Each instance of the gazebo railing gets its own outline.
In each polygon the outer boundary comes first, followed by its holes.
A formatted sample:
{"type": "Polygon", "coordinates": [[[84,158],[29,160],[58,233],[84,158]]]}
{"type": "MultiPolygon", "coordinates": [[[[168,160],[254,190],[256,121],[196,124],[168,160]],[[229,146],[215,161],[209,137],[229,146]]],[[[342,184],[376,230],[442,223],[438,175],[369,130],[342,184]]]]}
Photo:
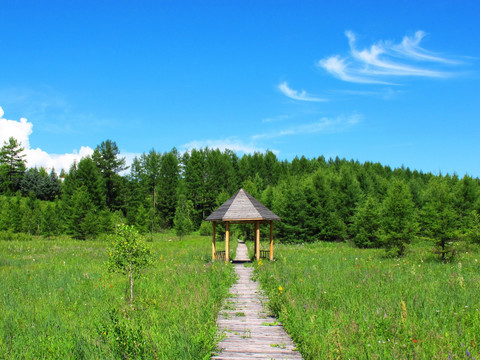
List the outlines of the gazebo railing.
{"type": "Polygon", "coordinates": [[[225,261],[226,259],[225,251],[216,251],[215,256],[215,260],[221,261],[225,261]]]}
{"type": "Polygon", "coordinates": [[[269,259],[270,255],[270,254],[269,250],[260,250],[260,258],[269,259]]]}

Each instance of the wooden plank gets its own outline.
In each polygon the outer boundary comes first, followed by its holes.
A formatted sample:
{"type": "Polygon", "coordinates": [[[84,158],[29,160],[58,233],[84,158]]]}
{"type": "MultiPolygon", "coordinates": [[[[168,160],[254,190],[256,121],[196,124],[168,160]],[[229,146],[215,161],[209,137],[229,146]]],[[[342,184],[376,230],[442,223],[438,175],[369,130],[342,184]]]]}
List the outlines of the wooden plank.
{"type": "MultiPolygon", "coordinates": [[[[293,342],[286,333],[282,325],[264,309],[263,305],[267,299],[259,288],[258,284],[251,280],[253,268],[247,268],[240,264],[235,264],[235,270],[239,281],[229,290],[233,295],[227,300],[225,308],[221,311],[217,320],[219,335],[222,340],[218,343],[219,353],[212,356],[214,360],[229,359],[245,360],[250,359],[302,359],[293,342]]],[[[246,245],[240,241],[237,250],[237,257],[246,254],[246,245]]]]}

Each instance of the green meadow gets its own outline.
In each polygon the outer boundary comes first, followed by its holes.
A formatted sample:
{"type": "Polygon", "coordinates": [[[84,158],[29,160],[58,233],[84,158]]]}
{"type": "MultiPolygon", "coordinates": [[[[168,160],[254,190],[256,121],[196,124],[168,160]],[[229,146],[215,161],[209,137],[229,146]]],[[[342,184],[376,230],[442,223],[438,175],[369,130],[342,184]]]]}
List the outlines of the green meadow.
{"type": "Polygon", "coordinates": [[[52,358],[71,359],[107,359],[130,358],[165,359],[208,359],[216,343],[216,316],[234,278],[231,264],[210,263],[211,245],[209,237],[187,236],[180,240],[174,235],[164,234],[155,236],[152,242],[148,242],[154,256],[153,265],[144,271],[135,284],[135,300],[132,308],[126,303],[127,278],[122,275],[108,272],[106,266],[108,241],[81,241],[65,238],[43,239],[39,238],[29,241],[0,241],[0,359],[48,359],[52,358]]]}
{"type": "Polygon", "coordinates": [[[275,245],[276,262],[262,260],[255,264],[255,274],[270,299],[269,308],[283,323],[305,359],[465,359],[480,358],[480,252],[478,247],[462,244],[457,250],[457,256],[452,263],[443,263],[432,253],[430,244],[415,244],[405,257],[397,259],[386,258],[383,250],[353,248],[344,243],[317,242],[312,244],[294,245],[275,245]]]}
{"type": "MultiPolygon", "coordinates": [[[[109,242],[105,241],[80,241],[62,237],[47,239],[31,237],[30,241],[0,240],[0,359],[34,358],[91,359],[145,358],[150,359],[208,359],[216,344],[216,317],[229,288],[235,279],[231,265],[220,262],[210,263],[211,249],[210,238],[196,235],[179,238],[169,233],[156,235],[148,243],[154,255],[154,262],[135,283],[135,300],[132,308],[126,302],[128,280],[122,275],[108,272],[106,266],[109,242]]],[[[345,243],[318,242],[310,244],[275,244],[275,261],[262,260],[254,263],[256,277],[269,297],[268,306],[284,325],[305,359],[467,359],[480,358],[480,250],[478,246],[459,243],[455,261],[443,264],[432,252],[429,243],[416,243],[403,258],[386,258],[384,250],[354,248],[345,243]]],[[[224,242],[217,242],[218,249],[223,251],[224,242]]],[[[268,244],[264,241],[261,249],[268,249],[268,244]]],[[[252,242],[247,242],[252,256],[252,242]]]]}

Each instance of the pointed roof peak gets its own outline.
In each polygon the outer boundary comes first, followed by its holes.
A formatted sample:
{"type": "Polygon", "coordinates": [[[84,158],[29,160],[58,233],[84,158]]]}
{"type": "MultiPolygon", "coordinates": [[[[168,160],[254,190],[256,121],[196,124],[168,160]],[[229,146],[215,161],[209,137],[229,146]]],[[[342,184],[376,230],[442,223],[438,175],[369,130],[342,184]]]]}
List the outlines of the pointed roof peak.
{"type": "Polygon", "coordinates": [[[263,220],[280,220],[280,217],[275,214],[242,188],[239,191],[223,204],[214,212],[205,219],[208,221],[240,221],[263,220]]]}

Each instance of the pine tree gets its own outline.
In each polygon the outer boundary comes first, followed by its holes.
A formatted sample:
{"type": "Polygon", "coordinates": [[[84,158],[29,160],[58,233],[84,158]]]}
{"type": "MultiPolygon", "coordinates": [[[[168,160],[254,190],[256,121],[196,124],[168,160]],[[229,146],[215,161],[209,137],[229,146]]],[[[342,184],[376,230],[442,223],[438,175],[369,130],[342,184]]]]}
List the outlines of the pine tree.
{"type": "MultiPolygon", "coordinates": [[[[311,179],[311,190],[305,190],[307,201],[307,208],[309,212],[308,228],[311,233],[310,238],[312,239],[326,241],[339,241],[345,239],[346,235],[346,229],[345,224],[340,215],[335,205],[335,200],[330,181],[322,168],[315,172],[311,179]]],[[[308,181],[305,183],[308,185],[308,181]]]]}
{"type": "Polygon", "coordinates": [[[346,226],[347,231],[353,221],[352,217],[359,201],[360,201],[362,194],[360,186],[348,165],[344,165],[340,170],[339,178],[336,182],[335,187],[335,192],[334,197],[336,198],[336,202],[339,215],[346,226]]]}
{"type": "Polygon", "coordinates": [[[2,210],[0,218],[0,230],[5,230],[17,233],[22,230],[22,220],[23,216],[24,208],[21,204],[21,200],[20,196],[16,195],[14,196],[5,198],[5,199],[2,203],[2,210]]]}
{"type": "Polygon", "coordinates": [[[186,153],[183,159],[184,167],[184,171],[185,193],[187,198],[193,202],[194,211],[193,216],[193,221],[196,229],[199,227],[203,219],[208,215],[205,211],[205,206],[206,186],[204,181],[205,177],[205,151],[201,149],[201,150],[192,149],[189,155],[186,153]]]}
{"type": "Polygon", "coordinates": [[[38,197],[43,179],[42,178],[37,168],[30,168],[25,172],[23,177],[20,183],[20,190],[24,196],[31,194],[31,193],[38,197]]]}
{"type": "Polygon", "coordinates": [[[105,198],[105,202],[108,208],[112,210],[115,210],[121,207],[121,196],[120,198],[122,184],[119,173],[127,169],[125,157],[119,157],[120,153],[116,142],[110,140],[106,140],[96,147],[92,156],[93,161],[95,162],[104,180],[105,198]]]}
{"type": "Polygon", "coordinates": [[[417,229],[417,225],[415,220],[414,205],[411,199],[411,195],[405,182],[400,180],[394,180],[387,192],[387,196],[383,202],[381,214],[382,218],[382,233],[381,237],[383,245],[387,249],[387,254],[395,256],[403,256],[407,246],[416,234],[417,229]]]}
{"type": "Polygon", "coordinates": [[[470,241],[474,243],[480,244],[480,213],[475,210],[473,210],[470,215],[469,218],[469,225],[466,232],[466,238],[470,241]]]}
{"type": "Polygon", "coordinates": [[[177,190],[179,179],[179,165],[178,160],[173,151],[172,151],[163,155],[161,165],[161,171],[158,186],[158,199],[157,206],[165,227],[169,228],[173,226],[173,221],[175,214],[175,210],[177,202],[177,190]]]}
{"type": "Polygon", "coordinates": [[[59,234],[59,218],[58,214],[56,210],[56,203],[48,203],[45,208],[43,213],[42,222],[42,235],[48,237],[54,236],[59,234]]]}
{"type": "Polygon", "coordinates": [[[2,188],[3,192],[9,192],[13,193],[19,189],[22,178],[26,168],[24,159],[26,155],[21,153],[25,150],[15,138],[11,137],[6,141],[0,150],[0,175],[2,188]]]}
{"type": "Polygon", "coordinates": [[[459,232],[458,228],[459,222],[459,217],[455,209],[455,195],[448,186],[447,182],[439,178],[435,178],[429,184],[425,197],[425,204],[421,212],[421,216],[424,234],[429,237],[436,247],[436,251],[441,257],[442,261],[453,259],[454,253],[453,243],[459,238],[459,232]]]}
{"type": "Polygon", "coordinates": [[[88,237],[98,234],[98,224],[97,217],[95,213],[95,208],[89,196],[88,190],[85,186],[81,186],[75,190],[72,197],[71,202],[67,211],[68,224],[69,232],[73,237],[84,240],[88,237]]]}
{"type": "Polygon", "coordinates": [[[60,183],[58,177],[53,168],[48,177],[44,178],[40,190],[41,196],[40,198],[44,200],[51,201],[60,196],[60,190],[61,192],[60,183]]]}
{"type": "Polygon", "coordinates": [[[146,234],[149,230],[149,226],[150,224],[148,216],[148,212],[145,208],[143,204],[140,204],[137,208],[135,220],[135,223],[136,227],[141,234],[146,234]]]}
{"type": "Polygon", "coordinates": [[[379,208],[379,204],[373,196],[369,195],[366,200],[359,204],[353,217],[353,221],[351,225],[351,229],[352,239],[356,246],[360,248],[366,248],[379,247],[381,246],[380,237],[380,228],[381,222],[379,208]]]}
{"type": "Polygon", "coordinates": [[[273,204],[273,211],[280,217],[282,221],[278,222],[276,235],[278,239],[284,242],[302,242],[308,240],[307,235],[306,213],[307,203],[303,190],[300,184],[292,179],[292,182],[282,182],[276,189],[273,204]]]}
{"type": "Polygon", "coordinates": [[[78,187],[83,186],[87,189],[90,198],[97,209],[101,209],[106,206],[106,201],[104,189],[104,182],[100,173],[100,171],[95,162],[91,157],[88,156],[81,159],[78,164],[75,174],[75,186],[78,187]]]}
{"type": "Polygon", "coordinates": [[[185,195],[181,194],[179,197],[176,209],[174,220],[174,228],[177,234],[181,239],[185,235],[189,234],[193,229],[193,223],[191,217],[193,210],[193,203],[189,200],[186,199],[185,195]]]}

